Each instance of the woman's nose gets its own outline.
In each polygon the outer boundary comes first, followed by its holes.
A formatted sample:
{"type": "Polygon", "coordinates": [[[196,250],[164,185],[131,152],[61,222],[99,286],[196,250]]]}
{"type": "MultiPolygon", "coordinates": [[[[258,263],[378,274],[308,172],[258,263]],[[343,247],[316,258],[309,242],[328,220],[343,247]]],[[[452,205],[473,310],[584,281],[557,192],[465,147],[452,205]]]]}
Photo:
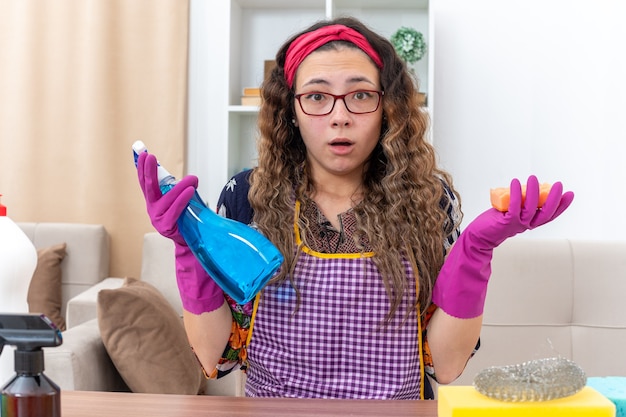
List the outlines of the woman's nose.
{"type": "Polygon", "coordinates": [[[331,113],[331,120],[334,125],[347,125],[351,123],[352,119],[352,113],[350,113],[348,109],[344,99],[336,99],[335,105],[331,113]]]}

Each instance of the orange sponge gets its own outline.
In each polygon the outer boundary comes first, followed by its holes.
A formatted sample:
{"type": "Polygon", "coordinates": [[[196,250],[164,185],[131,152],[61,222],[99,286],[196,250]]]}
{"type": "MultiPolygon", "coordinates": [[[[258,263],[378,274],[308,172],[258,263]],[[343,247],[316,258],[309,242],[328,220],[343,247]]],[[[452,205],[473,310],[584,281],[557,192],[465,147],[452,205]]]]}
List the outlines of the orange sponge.
{"type": "MultiPolygon", "coordinates": [[[[490,188],[490,198],[492,206],[499,211],[504,212],[508,212],[510,201],[510,188],[506,187],[490,188]]],[[[543,206],[547,199],[550,190],[552,186],[551,184],[544,183],[540,185],[539,191],[540,191],[538,204],[538,208],[543,206]]],[[[526,191],[526,185],[522,185],[522,201],[525,201],[526,191]]]]}

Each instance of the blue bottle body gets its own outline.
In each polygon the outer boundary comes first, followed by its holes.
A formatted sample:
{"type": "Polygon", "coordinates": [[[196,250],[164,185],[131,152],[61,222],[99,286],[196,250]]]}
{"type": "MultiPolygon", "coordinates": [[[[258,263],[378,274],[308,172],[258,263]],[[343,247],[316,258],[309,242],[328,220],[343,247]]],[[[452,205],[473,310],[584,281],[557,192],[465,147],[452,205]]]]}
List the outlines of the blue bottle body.
{"type": "MultiPolygon", "coordinates": [[[[248,303],[265,286],[283,262],[283,254],[264,236],[252,228],[240,222],[220,216],[206,206],[197,191],[177,221],[179,231],[189,247],[205,270],[224,291],[239,304],[248,303]]],[[[159,179],[163,195],[175,186],[176,181],[171,175],[159,179]]]]}

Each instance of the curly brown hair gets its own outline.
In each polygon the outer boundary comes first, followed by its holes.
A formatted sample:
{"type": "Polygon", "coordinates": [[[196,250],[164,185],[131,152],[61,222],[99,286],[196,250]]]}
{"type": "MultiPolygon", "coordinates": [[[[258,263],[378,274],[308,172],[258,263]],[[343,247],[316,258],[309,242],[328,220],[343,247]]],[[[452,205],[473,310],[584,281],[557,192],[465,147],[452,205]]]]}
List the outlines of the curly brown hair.
{"type": "MultiPolygon", "coordinates": [[[[376,255],[373,259],[381,272],[390,301],[387,321],[393,316],[408,288],[403,258],[417,266],[419,279],[418,303],[423,307],[430,305],[432,288],[444,260],[445,252],[443,243],[458,225],[450,222],[447,212],[450,199],[445,197],[443,183],[447,184],[454,196],[460,201],[449,174],[437,166],[435,152],[427,137],[429,118],[420,106],[417,84],[390,42],[371,30],[358,20],[350,17],[344,17],[331,20],[318,22],[286,42],[277,53],[275,67],[261,88],[262,102],[258,119],[258,165],[252,173],[249,200],[254,212],[254,221],[260,230],[275,244],[285,257],[285,263],[273,281],[293,280],[291,275],[298,256],[293,228],[294,216],[294,201],[299,200],[305,206],[314,187],[307,168],[307,153],[298,128],[291,122],[295,117],[293,90],[287,84],[284,74],[285,55],[290,44],[301,34],[329,25],[340,24],[354,29],[364,35],[383,62],[380,78],[384,96],[382,103],[384,116],[379,141],[369,160],[363,179],[364,198],[353,208],[357,221],[356,242],[368,241],[376,255]]],[[[306,236],[307,222],[300,217],[297,224],[306,236]]]]}

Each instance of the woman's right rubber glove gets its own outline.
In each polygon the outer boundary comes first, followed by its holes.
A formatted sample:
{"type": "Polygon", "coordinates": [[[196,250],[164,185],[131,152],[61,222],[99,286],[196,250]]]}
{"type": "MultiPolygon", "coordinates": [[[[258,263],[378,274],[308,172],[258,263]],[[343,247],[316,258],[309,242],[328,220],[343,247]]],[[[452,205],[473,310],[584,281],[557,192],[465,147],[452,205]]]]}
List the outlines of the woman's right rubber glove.
{"type": "Polygon", "coordinates": [[[185,177],[164,195],[160,190],[157,172],[158,164],[156,157],[146,152],[141,152],[138,157],[137,166],[139,182],[146,202],[147,211],[153,226],[162,235],[173,240],[175,245],[176,278],[182,303],[184,309],[194,314],[199,314],[212,311],[220,307],[224,302],[224,292],[206,272],[188,246],[178,230],[177,220],[186,208],[196,190],[198,183],[197,177],[190,175],[185,177]]]}
{"type": "Polygon", "coordinates": [[[508,212],[501,212],[493,208],[484,212],[469,224],[456,241],[446,259],[433,288],[432,301],[449,315],[464,319],[480,316],[483,312],[488,282],[491,274],[491,261],[494,249],[506,239],[554,220],[569,207],[574,197],[572,192],[563,193],[563,186],[559,181],[553,184],[546,201],[541,208],[537,208],[539,197],[539,184],[536,176],[530,176],[527,183],[525,200],[522,196],[520,180],[512,179],[510,187],[510,203],[508,212]]]}

